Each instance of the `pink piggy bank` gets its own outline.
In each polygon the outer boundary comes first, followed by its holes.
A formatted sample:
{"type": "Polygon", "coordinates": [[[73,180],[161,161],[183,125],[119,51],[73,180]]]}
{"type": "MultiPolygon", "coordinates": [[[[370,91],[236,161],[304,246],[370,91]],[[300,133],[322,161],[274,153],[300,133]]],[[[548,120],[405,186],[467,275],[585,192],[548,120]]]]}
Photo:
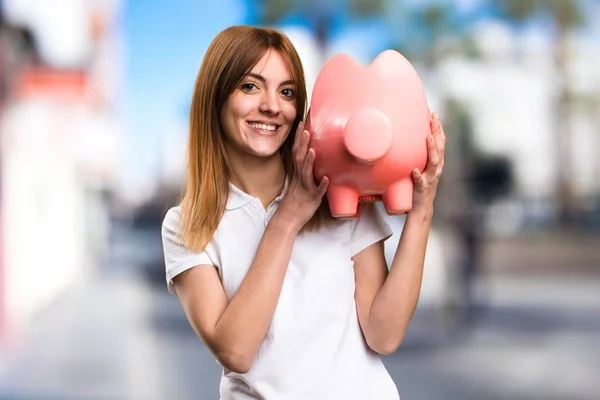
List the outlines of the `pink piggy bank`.
{"type": "Polygon", "coordinates": [[[387,50],[379,54],[369,66],[364,66],[345,54],[337,54],[326,62],[316,79],[305,129],[311,133],[311,146],[315,151],[314,176],[318,183],[326,175],[330,181],[327,196],[332,215],[337,218],[355,218],[359,216],[359,202],[382,201],[388,214],[392,215],[403,214],[412,209],[413,184],[411,173],[414,168],[424,169],[427,161],[427,149],[426,140],[430,132],[430,113],[423,85],[416,71],[407,59],[396,51],[387,50]]]}

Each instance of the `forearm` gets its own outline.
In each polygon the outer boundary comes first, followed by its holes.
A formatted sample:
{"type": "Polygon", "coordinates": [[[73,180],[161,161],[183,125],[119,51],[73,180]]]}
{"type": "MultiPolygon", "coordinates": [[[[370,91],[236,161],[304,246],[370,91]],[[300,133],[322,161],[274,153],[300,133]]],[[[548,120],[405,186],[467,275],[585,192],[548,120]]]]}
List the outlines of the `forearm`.
{"type": "Polygon", "coordinates": [[[433,206],[429,209],[410,212],[407,216],[395,256],[389,274],[374,300],[372,306],[369,319],[371,331],[377,333],[379,343],[383,343],[385,348],[390,348],[394,350],[399,346],[416,308],[420,292],[426,248],[433,215],[433,206]]]}
{"type": "Polygon", "coordinates": [[[251,364],[254,357],[267,331],[276,308],[298,230],[287,222],[284,217],[276,213],[271,220],[266,229],[250,268],[236,293],[215,327],[214,337],[218,339],[218,347],[235,359],[242,359],[241,364],[251,364]]]}

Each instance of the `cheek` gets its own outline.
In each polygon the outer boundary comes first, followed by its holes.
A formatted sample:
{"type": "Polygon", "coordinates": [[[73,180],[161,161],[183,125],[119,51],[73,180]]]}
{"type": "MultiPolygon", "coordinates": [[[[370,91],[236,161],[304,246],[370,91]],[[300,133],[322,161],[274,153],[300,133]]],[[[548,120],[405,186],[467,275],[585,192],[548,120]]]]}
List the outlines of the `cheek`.
{"type": "Polygon", "coordinates": [[[221,116],[221,120],[226,132],[224,133],[229,137],[236,136],[238,130],[241,123],[243,123],[247,115],[249,115],[252,109],[252,103],[246,99],[238,98],[226,105],[221,116]]]}
{"type": "Polygon", "coordinates": [[[258,99],[256,98],[259,96],[252,96],[244,95],[241,93],[237,93],[231,96],[226,108],[226,114],[229,121],[234,123],[239,122],[240,119],[244,119],[258,108],[259,104],[257,104],[258,99]]]}
{"type": "Polygon", "coordinates": [[[287,122],[291,124],[295,120],[297,113],[294,103],[289,102],[291,103],[287,103],[283,110],[284,117],[287,122]]]}
{"type": "Polygon", "coordinates": [[[221,124],[224,130],[224,132],[225,136],[230,138],[231,136],[231,132],[233,125],[233,121],[234,119],[231,108],[226,105],[221,113],[221,124]]]}
{"type": "Polygon", "coordinates": [[[243,119],[252,114],[258,109],[260,105],[260,101],[259,96],[240,96],[237,100],[233,112],[235,117],[239,119],[243,119]]]}

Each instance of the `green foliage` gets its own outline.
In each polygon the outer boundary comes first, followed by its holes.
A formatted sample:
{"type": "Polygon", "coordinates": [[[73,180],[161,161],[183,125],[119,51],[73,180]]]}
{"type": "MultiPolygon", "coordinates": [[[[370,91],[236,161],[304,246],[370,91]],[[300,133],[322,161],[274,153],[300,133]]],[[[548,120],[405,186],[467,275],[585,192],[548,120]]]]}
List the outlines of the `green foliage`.
{"type": "Polygon", "coordinates": [[[578,27],[585,23],[585,17],[580,1],[576,0],[493,0],[493,2],[505,18],[517,22],[525,22],[534,17],[542,16],[550,18],[556,24],[559,29],[566,30],[578,27]]]}
{"type": "Polygon", "coordinates": [[[293,11],[296,5],[294,0],[258,0],[261,9],[260,14],[260,23],[266,25],[273,25],[279,21],[288,14],[293,11]]]}
{"type": "Polygon", "coordinates": [[[523,22],[529,19],[539,11],[539,1],[535,0],[494,0],[494,2],[504,17],[505,17],[518,22],[523,22]]]}
{"type": "Polygon", "coordinates": [[[385,1],[383,0],[348,0],[350,9],[356,16],[363,17],[368,17],[377,15],[381,15],[384,9],[385,1]]]}
{"type": "Polygon", "coordinates": [[[450,20],[452,13],[449,6],[447,5],[433,3],[428,5],[417,14],[417,16],[421,21],[421,22],[428,30],[430,32],[434,34],[444,32],[451,28],[451,22],[450,20]]]}

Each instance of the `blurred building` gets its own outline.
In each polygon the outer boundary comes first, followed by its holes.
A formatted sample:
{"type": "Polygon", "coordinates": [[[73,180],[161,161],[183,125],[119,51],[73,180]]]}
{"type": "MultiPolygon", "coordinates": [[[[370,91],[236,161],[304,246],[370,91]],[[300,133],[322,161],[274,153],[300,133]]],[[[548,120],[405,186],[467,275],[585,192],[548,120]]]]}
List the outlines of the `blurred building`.
{"type": "MultiPolygon", "coordinates": [[[[436,89],[440,97],[460,102],[469,112],[473,126],[473,144],[481,154],[507,156],[514,169],[514,191],[503,201],[497,202],[490,211],[490,226],[497,234],[512,234],[528,226],[543,226],[554,218],[557,211],[553,202],[557,189],[558,160],[557,135],[564,134],[557,126],[555,105],[559,96],[556,72],[553,66],[550,38],[544,32],[528,31],[516,35],[506,24],[483,21],[473,31],[483,56],[477,60],[457,56],[444,60],[439,67],[436,89]]],[[[594,155],[600,147],[596,113],[590,112],[580,103],[575,103],[569,122],[572,131],[571,154],[572,171],[578,171],[572,177],[575,194],[582,202],[600,196],[600,161],[594,155]]],[[[582,36],[572,36],[571,44],[570,68],[572,72],[571,85],[575,97],[593,96],[593,92],[600,82],[597,66],[600,61],[596,44],[582,36]]]]}
{"type": "Polygon", "coordinates": [[[100,264],[107,243],[108,223],[107,193],[111,191],[116,176],[121,136],[119,108],[120,50],[119,18],[120,2],[111,0],[62,0],[52,3],[41,0],[7,0],[2,3],[6,36],[1,49],[3,83],[0,134],[1,146],[0,169],[1,174],[2,252],[0,271],[0,314],[3,318],[3,336],[14,346],[19,335],[45,307],[72,285],[83,280],[100,264]]]}

